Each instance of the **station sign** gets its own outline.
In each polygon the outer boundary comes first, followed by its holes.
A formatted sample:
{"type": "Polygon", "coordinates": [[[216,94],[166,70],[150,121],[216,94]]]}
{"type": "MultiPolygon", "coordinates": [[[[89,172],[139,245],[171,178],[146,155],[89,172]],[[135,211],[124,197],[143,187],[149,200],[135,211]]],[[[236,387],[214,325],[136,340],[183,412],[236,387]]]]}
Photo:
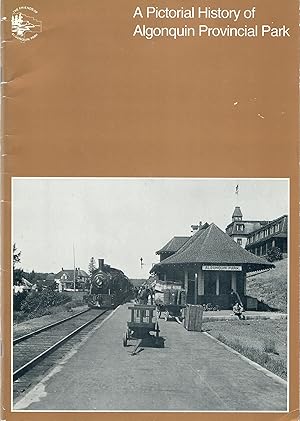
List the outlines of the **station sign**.
{"type": "Polygon", "coordinates": [[[242,271],[242,266],[213,266],[203,265],[202,268],[202,270],[213,271],[242,271]]]}

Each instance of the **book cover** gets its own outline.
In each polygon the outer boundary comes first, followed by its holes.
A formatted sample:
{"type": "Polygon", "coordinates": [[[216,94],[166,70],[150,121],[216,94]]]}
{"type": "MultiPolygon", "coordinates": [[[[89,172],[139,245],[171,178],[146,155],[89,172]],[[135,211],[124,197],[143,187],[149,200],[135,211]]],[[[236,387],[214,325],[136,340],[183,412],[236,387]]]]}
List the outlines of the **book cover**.
{"type": "Polygon", "coordinates": [[[1,19],[2,36],[1,218],[2,420],[159,419],[196,419],[296,420],[298,416],[299,365],[298,222],[299,185],[298,160],[299,114],[298,71],[298,2],[278,0],[243,2],[228,0],[137,2],[131,0],[112,2],[65,0],[58,2],[3,0],[1,19]]]}

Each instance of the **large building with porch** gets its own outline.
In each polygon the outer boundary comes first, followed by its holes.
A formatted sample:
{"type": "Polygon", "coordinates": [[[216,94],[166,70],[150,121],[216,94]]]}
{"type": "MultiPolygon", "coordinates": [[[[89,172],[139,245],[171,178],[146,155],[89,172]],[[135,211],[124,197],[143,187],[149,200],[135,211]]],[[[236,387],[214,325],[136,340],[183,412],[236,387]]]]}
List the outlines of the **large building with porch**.
{"type": "Polygon", "coordinates": [[[260,228],[252,232],[248,236],[247,241],[245,247],[250,252],[259,256],[266,256],[269,250],[275,247],[279,248],[283,254],[287,254],[288,250],[287,246],[288,226],[288,215],[283,215],[260,228]]]}
{"type": "Polygon", "coordinates": [[[232,307],[232,301],[233,295],[238,295],[247,309],[246,284],[246,276],[247,272],[251,272],[273,268],[274,266],[265,260],[247,251],[237,243],[217,226],[213,223],[209,225],[200,226],[198,230],[174,253],[153,266],[150,272],[157,275],[160,280],[165,281],[179,281],[186,292],[186,297],[187,303],[194,304],[204,304],[211,303],[224,309],[232,307]]]}
{"type": "Polygon", "coordinates": [[[286,254],[288,251],[287,243],[288,229],[288,216],[284,215],[272,221],[262,220],[243,220],[243,215],[239,206],[236,206],[232,215],[232,221],[226,228],[226,233],[240,245],[250,252],[259,256],[267,256],[269,250],[275,247],[280,249],[281,253],[286,254]]]}

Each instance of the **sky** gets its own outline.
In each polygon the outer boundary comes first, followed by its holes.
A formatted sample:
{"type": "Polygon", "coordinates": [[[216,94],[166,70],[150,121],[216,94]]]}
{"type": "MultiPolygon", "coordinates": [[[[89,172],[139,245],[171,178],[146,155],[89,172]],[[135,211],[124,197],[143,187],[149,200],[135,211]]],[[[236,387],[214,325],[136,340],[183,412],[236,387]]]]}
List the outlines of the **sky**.
{"type": "Polygon", "coordinates": [[[288,213],[288,179],[256,179],[126,178],[14,178],[12,187],[13,197],[12,238],[21,254],[21,267],[27,271],[58,273],[62,269],[73,269],[73,244],[75,252],[75,266],[87,271],[91,257],[104,259],[105,263],[122,270],[129,278],[148,278],[150,269],[159,259],[155,252],[161,248],[174,236],[191,236],[191,225],[201,222],[216,223],[223,231],[229,223],[235,206],[240,206],[245,220],[271,220],[288,213]],[[140,262],[142,256],[144,264],[142,268],[140,262]],[[237,184],[239,194],[235,193],[237,184]]]}

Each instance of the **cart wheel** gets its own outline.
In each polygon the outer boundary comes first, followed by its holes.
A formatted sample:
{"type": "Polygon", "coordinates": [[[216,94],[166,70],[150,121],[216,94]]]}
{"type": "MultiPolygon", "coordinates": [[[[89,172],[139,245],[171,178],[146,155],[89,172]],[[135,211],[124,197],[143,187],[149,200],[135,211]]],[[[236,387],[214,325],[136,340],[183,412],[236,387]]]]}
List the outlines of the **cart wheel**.
{"type": "Polygon", "coordinates": [[[123,346],[126,347],[127,345],[128,338],[127,333],[126,331],[123,336],[123,346]]]}

